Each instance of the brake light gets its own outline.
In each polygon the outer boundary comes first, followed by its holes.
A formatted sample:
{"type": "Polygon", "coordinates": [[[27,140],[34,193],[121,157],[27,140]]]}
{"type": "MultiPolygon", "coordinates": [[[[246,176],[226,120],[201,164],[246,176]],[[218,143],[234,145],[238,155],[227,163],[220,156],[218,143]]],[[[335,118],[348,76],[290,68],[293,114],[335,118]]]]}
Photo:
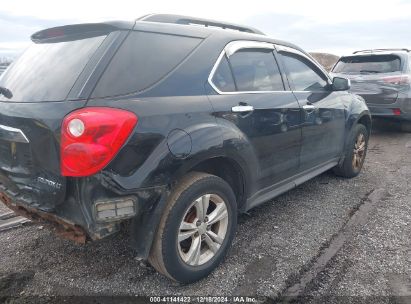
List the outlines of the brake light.
{"type": "Polygon", "coordinates": [[[411,82],[410,77],[407,75],[403,75],[399,76],[391,76],[383,77],[382,79],[384,82],[385,83],[391,84],[402,85],[410,84],[411,82]]]}
{"type": "Polygon", "coordinates": [[[119,109],[99,107],[91,107],[74,111],[66,116],[63,121],[61,131],[61,174],[64,176],[90,176],[102,170],[115,156],[127,139],[138,121],[137,117],[134,113],[119,109]]]}
{"type": "Polygon", "coordinates": [[[395,108],[393,109],[392,110],[393,114],[397,116],[401,115],[401,110],[399,108],[395,108]]]}

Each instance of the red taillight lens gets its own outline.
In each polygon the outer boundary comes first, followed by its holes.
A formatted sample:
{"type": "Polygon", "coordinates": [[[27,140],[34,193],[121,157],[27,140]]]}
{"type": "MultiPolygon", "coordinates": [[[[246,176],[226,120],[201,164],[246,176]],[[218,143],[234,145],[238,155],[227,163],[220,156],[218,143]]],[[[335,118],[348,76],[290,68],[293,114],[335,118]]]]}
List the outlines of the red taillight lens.
{"type": "Polygon", "coordinates": [[[130,112],[124,110],[109,108],[90,107],[74,111],[65,117],[62,124],[61,135],[61,174],[64,176],[90,176],[102,170],[113,158],[127,139],[137,123],[138,119],[136,115],[130,112]]]}
{"type": "Polygon", "coordinates": [[[400,85],[403,85],[410,84],[411,81],[409,76],[407,75],[402,75],[400,76],[393,76],[383,77],[382,79],[384,83],[400,85]]]}
{"type": "Polygon", "coordinates": [[[397,116],[401,115],[401,110],[399,108],[395,108],[393,109],[392,110],[393,114],[397,116]]]}

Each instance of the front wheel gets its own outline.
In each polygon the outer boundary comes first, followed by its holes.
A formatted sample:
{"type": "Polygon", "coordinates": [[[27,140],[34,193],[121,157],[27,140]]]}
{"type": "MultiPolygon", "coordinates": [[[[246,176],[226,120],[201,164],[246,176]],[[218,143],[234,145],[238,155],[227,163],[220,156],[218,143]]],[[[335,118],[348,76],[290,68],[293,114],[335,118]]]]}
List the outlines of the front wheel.
{"type": "Polygon", "coordinates": [[[161,220],[149,258],[149,262],[161,273],[176,281],[184,283],[190,283],[198,280],[206,276],[219,265],[225,256],[230,246],[235,233],[237,221],[237,212],[235,196],[230,186],[222,178],[204,173],[192,172],[183,178],[175,188],[171,194],[161,220]]]}
{"type": "Polygon", "coordinates": [[[369,135],[367,130],[365,126],[361,124],[357,124],[357,125],[353,127],[346,151],[343,163],[338,165],[334,168],[334,172],[338,175],[344,177],[351,178],[357,176],[360,172],[363,166],[367,152],[369,135]]]}

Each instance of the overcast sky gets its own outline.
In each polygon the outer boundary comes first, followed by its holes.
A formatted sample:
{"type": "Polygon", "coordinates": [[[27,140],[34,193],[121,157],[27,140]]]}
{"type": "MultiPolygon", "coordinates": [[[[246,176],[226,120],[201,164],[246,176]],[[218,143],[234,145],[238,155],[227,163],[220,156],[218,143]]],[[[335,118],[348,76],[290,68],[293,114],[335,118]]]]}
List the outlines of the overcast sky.
{"type": "Polygon", "coordinates": [[[322,51],[341,55],[357,49],[395,47],[411,47],[411,1],[407,0],[374,1],[370,0],[310,0],[290,0],[274,1],[254,0],[250,1],[212,0],[205,1],[129,0],[92,1],[80,0],[2,0],[0,8],[0,55],[6,55],[21,51],[29,44],[29,37],[35,31],[49,27],[73,23],[120,19],[131,20],[148,13],[175,13],[234,22],[256,27],[273,37],[295,43],[308,51],[322,51]]]}

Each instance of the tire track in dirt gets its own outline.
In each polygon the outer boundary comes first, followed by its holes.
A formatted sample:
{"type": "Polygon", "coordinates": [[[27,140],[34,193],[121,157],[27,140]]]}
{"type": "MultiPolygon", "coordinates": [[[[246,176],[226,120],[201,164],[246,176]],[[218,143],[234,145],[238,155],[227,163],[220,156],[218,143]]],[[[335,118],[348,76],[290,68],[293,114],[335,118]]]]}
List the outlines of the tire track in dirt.
{"type": "Polygon", "coordinates": [[[356,228],[365,224],[370,214],[374,209],[379,201],[380,201],[390,194],[383,188],[379,188],[374,190],[366,196],[356,210],[354,209],[350,218],[341,230],[320,250],[318,255],[311,260],[301,271],[299,277],[291,277],[288,283],[278,297],[272,299],[268,299],[266,303],[291,303],[299,300],[303,297],[306,290],[310,283],[314,281],[327,266],[333,258],[340,250],[345,245],[346,241],[350,239],[356,228]]]}

